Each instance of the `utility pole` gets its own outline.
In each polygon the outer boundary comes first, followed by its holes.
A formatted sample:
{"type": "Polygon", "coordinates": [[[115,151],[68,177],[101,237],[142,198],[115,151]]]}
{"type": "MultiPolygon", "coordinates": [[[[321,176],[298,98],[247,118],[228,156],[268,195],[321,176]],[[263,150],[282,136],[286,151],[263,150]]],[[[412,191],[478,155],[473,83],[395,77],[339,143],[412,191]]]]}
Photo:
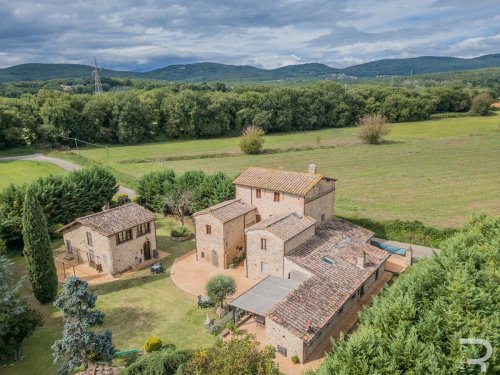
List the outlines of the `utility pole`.
{"type": "Polygon", "coordinates": [[[100,73],[101,69],[98,67],[97,62],[95,57],[94,60],[94,65],[93,69],[92,74],[94,77],[95,81],[95,85],[94,94],[99,94],[103,93],[103,91],[100,79],[100,73]]]}

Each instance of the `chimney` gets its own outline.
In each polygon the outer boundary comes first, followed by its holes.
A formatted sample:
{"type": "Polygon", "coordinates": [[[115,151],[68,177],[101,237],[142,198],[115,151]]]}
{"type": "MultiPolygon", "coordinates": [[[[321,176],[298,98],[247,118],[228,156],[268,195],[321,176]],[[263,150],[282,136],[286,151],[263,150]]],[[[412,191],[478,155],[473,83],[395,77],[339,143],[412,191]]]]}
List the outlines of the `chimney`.
{"type": "Polygon", "coordinates": [[[314,164],[310,164],[308,170],[310,174],[316,174],[317,172],[317,166],[314,164]]]}
{"type": "Polygon", "coordinates": [[[358,268],[363,269],[365,268],[365,255],[366,257],[364,250],[360,249],[359,250],[357,254],[357,264],[356,264],[358,268]]]}

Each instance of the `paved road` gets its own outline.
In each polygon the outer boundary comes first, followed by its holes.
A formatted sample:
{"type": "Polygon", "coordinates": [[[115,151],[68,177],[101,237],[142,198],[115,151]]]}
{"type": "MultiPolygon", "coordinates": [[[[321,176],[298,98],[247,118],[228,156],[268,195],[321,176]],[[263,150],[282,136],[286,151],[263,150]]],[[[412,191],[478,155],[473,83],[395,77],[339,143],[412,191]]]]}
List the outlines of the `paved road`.
{"type": "MultiPolygon", "coordinates": [[[[418,258],[429,257],[433,255],[433,251],[439,254],[440,250],[424,246],[411,244],[412,249],[414,258],[418,258]]],[[[401,248],[408,249],[410,244],[396,241],[387,240],[383,239],[373,238],[373,240],[385,244],[390,245],[401,248]]]]}
{"type": "MultiPolygon", "coordinates": [[[[51,163],[56,165],[63,169],[71,172],[77,170],[81,169],[81,166],[68,161],[52,157],[49,157],[39,153],[35,154],[19,156],[7,157],[0,158],[0,161],[15,161],[19,160],[38,161],[51,163]]],[[[132,199],[137,195],[135,191],[129,188],[119,186],[118,192],[126,194],[132,199]]]]}

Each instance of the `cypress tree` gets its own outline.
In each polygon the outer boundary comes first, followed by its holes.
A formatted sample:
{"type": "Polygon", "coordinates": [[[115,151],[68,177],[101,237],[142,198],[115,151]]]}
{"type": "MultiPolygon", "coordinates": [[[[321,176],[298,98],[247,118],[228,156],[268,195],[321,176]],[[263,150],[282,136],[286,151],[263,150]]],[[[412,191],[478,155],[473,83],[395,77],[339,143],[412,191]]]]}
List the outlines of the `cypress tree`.
{"type": "Polygon", "coordinates": [[[31,187],[27,188],[24,201],[22,222],[23,228],[24,252],[27,268],[27,273],[33,289],[35,296],[42,304],[50,301],[56,296],[58,283],[56,270],[52,251],[50,245],[49,230],[48,232],[47,222],[39,202],[31,187]]]}

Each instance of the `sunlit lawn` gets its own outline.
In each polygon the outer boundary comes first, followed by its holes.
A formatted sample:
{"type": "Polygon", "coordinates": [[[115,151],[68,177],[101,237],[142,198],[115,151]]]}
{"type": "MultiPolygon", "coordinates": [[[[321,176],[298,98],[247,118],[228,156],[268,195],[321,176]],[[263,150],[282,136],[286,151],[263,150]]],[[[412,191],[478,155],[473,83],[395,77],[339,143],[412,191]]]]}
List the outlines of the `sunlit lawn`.
{"type": "Polygon", "coordinates": [[[38,178],[47,176],[51,174],[56,175],[65,175],[67,172],[55,165],[49,163],[33,161],[20,161],[4,162],[0,161],[0,190],[12,183],[18,185],[33,181],[38,178]]]}
{"type": "Polygon", "coordinates": [[[266,149],[310,147],[314,149],[309,150],[257,155],[244,155],[238,149],[238,139],[234,138],[156,143],[111,148],[107,159],[103,150],[86,149],[79,152],[82,156],[111,166],[131,183],[147,172],[168,167],[180,172],[192,169],[201,169],[207,172],[223,171],[233,175],[250,166],[273,167],[304,171],[309,163],[317,164],[321,173],[338,179],[335,205],[337,214],[351,217],[355,216],[376,219],[391,219],[420,220],[427,224],[442,227],[460,227],[465,221],[467,216],[481,209],[485,209],[494,214],[500,214],[500,197],[497,190],[500,185],[500,114],[483,117],[464,117],[395,124],[386,144],[371,146],[359,144],[355,128],[329,129],[301,133],[283,134],[267,136],[265,145],[266,149]],[[181,156],[192,155],[189,160],[161,161],[161,159],[181,156]],[[224,157],[197,158],[201,154],[234,154],[224,157]],[[148,162],[138,162],[138,158],[157,160],[148,162]]]}
{"type": "MultiPolygon", "coordinates": [[[[194,248],[194,241],[177,242],[171,241],[168,237],[171,227],[176,224],[169,218],[160,218],[158,222],[157,236],[159,249],[172,254],[163,261],[168,271],[162,275],[151,275],[149,268],[138,272],[127,278],[93,288],[98,296],[98,308],[106,312],[105,327],[112,330],[115,345],[118,350],[131,349],[140,349],[147,338],[153,335],[160,336],[165,343],[173,343],[181,348],[196,348],[210,345],[214,340],[214,336],[208,334],[202,323],[207,310],[198,310],[195,297],[184,293],[174,285],[169,276],[169,268],[175,258],[186,253],[194,248]]],[[[23,348],[25,358],[14,365],[0,369],[0,374],[13,375],[51,375],[55,373],[50,347],[62,332],[62,319],[60,313],[49,305],[41,306],[34,303],[43,313],[46,324],[27,340],[23,348]]],[[[24,273],[24,260],[19,256],[15,258],[16,273],[20,275],[24,273]]],[[[61,244],[60,240],[54,247],[61,244]]]]}

